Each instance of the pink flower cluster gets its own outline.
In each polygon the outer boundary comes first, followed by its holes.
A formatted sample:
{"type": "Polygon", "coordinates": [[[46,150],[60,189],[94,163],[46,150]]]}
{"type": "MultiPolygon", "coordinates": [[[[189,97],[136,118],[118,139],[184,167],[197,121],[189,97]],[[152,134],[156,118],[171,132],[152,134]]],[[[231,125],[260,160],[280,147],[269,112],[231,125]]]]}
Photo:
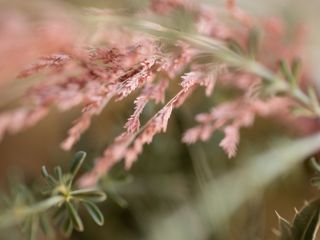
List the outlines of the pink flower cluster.
{"type": "MultiPolygon", "coordinates": [[[[13,133],[34,125],[46,115],[52,105],[63,111],[80,104],[83,106],[81,116],[74,122],[61,146],[64,150],[70,150],[90,126],[92,118],[100,113],[113,98],[119,102],[134,92],[138,93],[132,114],[124,125],[124,130],[104,152],[90,172],[81,178],[80,185],[93,185],[116,163],[124,158],[126,168],[129,169],[142,151],[145,144],[151,143],[155,135],[166,131],[169,119],[174,109],[181,107],[197,88],[204,87],[206,96],[210,97],[214,92],[214,88],[217,84],[238,89],[242,93],[237,98],[213,107],[209,113],[197,114],[196,119],[198,125],[188,130],[183,137],[183,142],[190,143],[200,140],[207,141],[215,131],[220,130],[226,134],[219,144],[231,158],[235,156],[240,138],[240,128],[252,125],[256,116],[262,117],[286,115],[293,101],[285,97],[272,96],[267,98],[261,96],[259,90],[262,81],[259,77],[239,69],[232,68],[220,61],[202,63],[196,60],[204,53],[178,38],[169,52],[163,50],[157,39],[143,34],[119,29],[112,35],[99,32],[93,42],[84,42],[72,44],[66,40],[59,42],[58,47],[54,46],[57,51],[44,51],[42,57],[22,70],[19,75],[20,79],[45,74],[45,81],[38,82],[25,93],[25,104],[19,108],[5,112],[0,115],[0,137],[6,132],[13,133]],[[164,105],[151,119],[141,126],[140,117],[147,104],[152,101],[164,105]],[[166,91],[173,81],[180,81],[180,90],[165,104],[166,91]]],[[[180,8],[192,13],[198,33],[227,43],[231,41],[236,42],[245,54],[249,51],[250,32],[255,25],[265,34],[255,58],[272,70],[277,71],[277,61],[284,57],[290,61],[294,55],[299,55],[301,48],[301,38],[291,45],[284,45],[282,23],[278,20],[257,20],[236,7],[234,1],[227,1],[227,9],[218,9],[181,0],[152,1],[147,14],[166,14],[180,8]],[[225,14],[232,21],[222,21],[220,15],[225,14]]]]}

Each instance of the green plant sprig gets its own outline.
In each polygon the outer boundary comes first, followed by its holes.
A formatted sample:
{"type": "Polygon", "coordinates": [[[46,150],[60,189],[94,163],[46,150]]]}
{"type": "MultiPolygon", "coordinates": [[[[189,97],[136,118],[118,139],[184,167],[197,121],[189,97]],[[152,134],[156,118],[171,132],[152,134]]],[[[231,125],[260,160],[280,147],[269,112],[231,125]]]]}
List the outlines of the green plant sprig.
{"type": "Polygon", "coordinates": [[[104,224],[104,217],[96,203],[105,201],[107,196],[104,192],[97,188],[91,188],[75,189],[73,185],[74,180],[84,161],[86,154],[85,152],[77,152],[73,160],[69,172],[64,174],[59,166],[54,168],[53,175],[49,174],[45,166],[43,166],[41,172],[46,182],[47,187],[44,193],[47,197],[43,200],[36,202],[30,200],[31,198],[26,199],[26,191],[20,194],[22,196],[14,196],[15,199],[21,199],[18,201],[13,201],[14,203],[7,211],[0,215],[0,230],[18,224],[24,229],[31,240],[36,236],[36,230],[39,224],[39,222],[44,233],[49,232],[50,224],[44,224],[44,222],[48,222],[47,218],[51,219],[56,222],[66,236],[70,235],[74,229],[78,231],[84,231],[84,226],[78,211],[81,204],[87,211],[96,224],[100,225],[100,226],[104,224]],[[53,209],[54,213],[48,217],[49,211],[53,209]]]}

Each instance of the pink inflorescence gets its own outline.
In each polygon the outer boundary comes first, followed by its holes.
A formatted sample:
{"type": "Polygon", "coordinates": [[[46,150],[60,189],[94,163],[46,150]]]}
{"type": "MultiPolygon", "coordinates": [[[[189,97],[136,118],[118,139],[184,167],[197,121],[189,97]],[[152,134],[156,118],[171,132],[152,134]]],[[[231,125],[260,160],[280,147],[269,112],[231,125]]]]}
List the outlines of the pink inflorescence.
{"type": "MultiPolygon", "coordinates": [[[[60,146],[66,150],[70,150],[90,126],[93,117],[101,112],[111,100],[121,101],[133,93],[137,93],[132,114],[124,125],[124,130],[97,160],[92,170],[80,179],[80,185],[93,185],[116,163],[124,159],[126,169],[129,169],[142,151],[145,144],[150,144],[156,134],[166,131],[169,119],[175,109],[181,107],[196,89],[203,87],[207,97],[213,96],[215,85],[236,88],[240,93],[237,98],[219,104],[206,113],[196,115],[198,125],[186,131],[182,140],[188,144],[209,139],[215,131],[219,130],[225,133],[220,145],[229,157],[235,157],[240,138],[240,128],[251,126],[257,116],[264,117],[286,115],[293,102],[290,98],[276,96],[262,97],[259,90],[262,85],[262,78],[238,68],[233,68],[222,62],[215,60],[209,63],[202,63],[196,60],[204,56],[203,51],[180,39],[176,39],[171,45],[171,51],[165,51],[157,38],[122,29],[109,29],[113,34],[106,34],[108,29],[101,30],[88,42],[73,35],[67,36],[54,43],[56,32],[51,33],[45,32],[43,36],[44,43],[38,46],[39,32],[32,37],[21,19],[9,19],[14,27],[6,26],[0,30],[0,53],[8,54],[4,46],[9,41],[4,34],[11,38],[19,49],[37,45],[37,54],[28,51],[16,67],[33,59],[38,59],[22,69],[18,75],[19,80],[41,74],[45,75],[45,79],[33,85],[25,94],[23,105],[15,109],[0,113],[0,137],[2,138],[6,132],[13,133],[32,126],[45,117],[52,105],[63,111],[67,110],[77,105],[82,105],[82,113],[74,122],[60,146]],[[146,105],[152,101],[157,104],[164,104],[143,126],[139,120],[146,105]],[[165,103],[166,92],[171,83],[176,81],[180,83],[178,92],[165,103]],[[24,28],[23,35],[16,33],[16,29],[24,28]],[[42,49],[49,41],[50,49],[42,49]],[[24,42],[19,41],[24,38],[24,42]]],[[[249,51],[250,34],[253,26],[258,28],[263,34],[260,44],[260,49],[254,57],[271,70],[277,71],[277,62],[281,57],[291,61],[301,50],[301,37],[293,44],[285,44],[282,39],[284,34],[283,23],[276,18],[259,20],[250,16],[236,6],[234,1],[227,1],[227,8],[223,10],[213,8],[185,0],[163,0],[150,2],[150,9],[140,15],[167,14],[180,8],[190,12],[194,19],[196,33],[220,41],[226,46],[231,41],[236,42],[245,53],[249,51]],[[232,21],[222,21],[221,14],[227,15],[232,21]]],[[[65,27],[57,24],[56,29],[65,27]]]]}

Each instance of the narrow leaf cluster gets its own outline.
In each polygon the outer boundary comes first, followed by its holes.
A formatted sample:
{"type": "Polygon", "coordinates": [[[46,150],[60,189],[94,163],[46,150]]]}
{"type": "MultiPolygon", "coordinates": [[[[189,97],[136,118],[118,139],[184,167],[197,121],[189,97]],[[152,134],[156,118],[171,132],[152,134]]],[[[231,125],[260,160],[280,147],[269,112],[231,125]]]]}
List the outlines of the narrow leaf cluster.
{"type": "Polygon", "coordinates": [[[79,215],[78,211],[80,204],[82,204],[96,223],[101,226],[104,222],[104,218],[103,215],[95,203],[102,202],[106,199],[106,194],[98,189],[94,188],[75,190],[73,186],[74,179],[84,161],[86,154],[83,152],[77,152],[70,168],[70,172],[64,175],[60,167],[55,167],[53,175],[48,174],[46,167],[42,167],[42,174],[46,181],[48,188],[45,192],[52,197],[57,196],[62,196],[62,201],[58,205],[54,216],[61,225],[64,232],[68,237],[71,234],[73,229],[79,231],[83,231],[84,229],[83,223],[79,215]]]}
{"type": "Polygon", "coordinates": [[[60,166],[55,167],[51,175],[45,166],[42,167],[41,172],[46,182],[46,188],[43,193],[47,198],[37,201],[31,190],[20,184],[12,190],[12,198],[4,198],[6,205],[7,211],[0,215],[0,229],[9,227],[18,224],[23,232],[28,236],[28,239],[35,239],[38,234],[39,227],[45,235],[50,239],[54,234],[54,228],[60,229],[65,236],[70,236],[73,230],[80,231],[84,231],[84,225],[79,212],[81,206],[83,206],[96,224],[100,226],[104,224],[104,216],[96,204],[106,200],[106,193],[97,188],[88,188],[76,189],[74,186],[74,180],[84,161],[86,154],[85,152],[78,152],[73,159],[69,172],[64,174],[60,166]]]}

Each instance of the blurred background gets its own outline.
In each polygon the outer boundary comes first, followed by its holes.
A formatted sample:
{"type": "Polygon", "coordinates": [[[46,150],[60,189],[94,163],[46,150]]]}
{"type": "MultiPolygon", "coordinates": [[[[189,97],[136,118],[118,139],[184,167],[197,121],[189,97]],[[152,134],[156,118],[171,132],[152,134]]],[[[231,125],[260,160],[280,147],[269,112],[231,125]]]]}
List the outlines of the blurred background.
{"type": "MultiPolygon", "coordinates": [[[[102,208],[106,221],[103,227],[96,226],[90,219],[85,217],[85,231],[81,233],[74,232],[71,239],[110,239],[123,240],[148,239],[150,228],[157,228],[158,222],[178,211],[204,191],[208,182],[213,182],[245,164],[250,159],[295,135],[283,125],[270,119],[257,119],[253,127],[241,130],[241,140],[238,155],[230,160],[218,145],[224,135],[218,131],[207,143],[200,142],[190,146],[180,143],[183,132],[194,125],[194,116],[199,113],[208,111],[212,105],[232,97],[232,90],[217,85],[214,96],[209,98],[204,97],[203,90],[199,90],[188,100],[184,106],[174,112],[169,124],[167,133],[157,135],[152,143],[146,146],[142,154],[129,172],[125,172],[121,163],[114,167],[108,176],[106,187],[109,192],[109,200],[102,204],[102,208]]],[[[8,176],[17,173],[23,173],[26,182],[30,184],[41,178],[40,169],[43,164],[52,167],[58,164],[66,168],[74,153],[79,150],[86,151],[88,155],[86,165],[87,170],[91,167],[93,162],[122,130],[124,124],[132,112],[134,95],[121,102],[113,102],[100,115],[95,117],[90,129],[83,135],[71,152],[61,150],[60,145],[73,121],[80,114],[81,108],[76,107],[69,111],[61,113],[56,109],[52,109],[49,115],[37,125],[13,135],[6,135],[0,145],[1,160],[0,165],[0,186],[5,192],[8,176]]],[[[313,172],[307,163],[303,163],[275,180],[263,190],[259,190],[235,211],[231,218],[216,227],[212,225],[212,232],[203,239],[237,239],[241,240],[276,239],[272,229],[277,227],[278,221],[275,211],[287,219],[292,219],[295,213],[294,208],[301,208],[304,202],[318,196],[318,191],[309,184],[313,172]]],[[[254,16],[281,16],[288,25],[304,24],[307,30],[306,50],[306,60],[313,78],[318,85],[320,53],[319,45],[320,33],[318,26],[320,1],[316,0],[305,1],[301,0],[266,0],[262,1],[240,0],[236,4],[254,16]]],[[[69,14],[75,14],[83,8],[91,7],[139,10],[147,5],[149,1],[111,1],[57,1],[44,3],[44,1],[9,1],[1,0],[0,14],[7,14],[16,10],[26,15],[28,20],[35,21],[60,13],[62,18],[69,14]]],[[[9,109],[17,105],[16,97],[25,90],[28,83],[22,83],[10,82],[1,85],[0,100],[6,103],[1,105],[1,110],[9,109]]],[[[23,239],[20,233],[9,231],[0,234],[0,239],[23,239]]],[[[150,103],[141,117],[145,120],[150,118],[158,107],[150,103]]],[[[208,4],[223,6],[224,1],[208,1],[208,4]]],[[[218,203],[211,206],[213,212],[221,207],[218,203]]],[[[162,232],[163,239],[176,239],[166,237],[167,232],[162,232]]],[[[172,96],[168,90],[167,100],[172,96]]],[[[6,63],[12,60],[7,58],[6,63]]]]}

